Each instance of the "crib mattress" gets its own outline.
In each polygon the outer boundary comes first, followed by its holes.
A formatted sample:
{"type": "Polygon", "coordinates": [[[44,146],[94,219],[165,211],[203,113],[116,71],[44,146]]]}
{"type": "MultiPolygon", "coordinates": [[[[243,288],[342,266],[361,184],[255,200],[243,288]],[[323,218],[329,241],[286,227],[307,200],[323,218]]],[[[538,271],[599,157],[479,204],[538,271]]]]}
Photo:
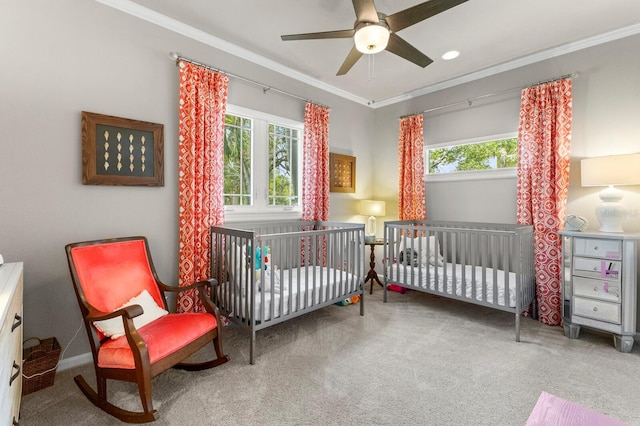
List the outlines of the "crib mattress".
{"type": "MultiPolygon", "coordinates": [[[[345,271],[324,267],[304,267],[278,271],[279,278],[278,283],[272,282],[273,290],[258,291],[261,286],[257,282],[255,296],[254,315],[256,321],[266,321],[300,311],[322,303],[333,301],[337,302],[349,296],[358,290],[361,281],[352,274],[345,271]]],[[[231,289],[231,285],[221,286],[223,301],[237,299],[240,314],[232,313],[235,317],[239,316],[245,321],[251,319],[246,317],[245,313],[249,304],[245,295],[237,291],[228,296],[227,292],[231,289]]]]}
{"type": "MultiPolygon", "coordinates": [[[[494,287],[494,268],[485,268],[486,282],[483,286],[483,268],[479,266],[453,264],[447,263],[442,266],[426,265],[415,267],[398,264],[391,265],[390,272],[387,282],[414,287],[420,287],[431,291],[453,295],[454,279],[455,270],[455,296],[471,299],[473,294],[474,273],[475,271],[475,299],[490,304],[494,303],[493,295],[494,287]],[[443,284],[446,275],[446,290],[443,284]]],[[[498,294],[497,301],[500,306],[505,306],[505,284],[508,279],[509,297],[509,307],[516,308],[516,274],[511,272],[506,273],[502,270],[495,270],[498,294]]]]}

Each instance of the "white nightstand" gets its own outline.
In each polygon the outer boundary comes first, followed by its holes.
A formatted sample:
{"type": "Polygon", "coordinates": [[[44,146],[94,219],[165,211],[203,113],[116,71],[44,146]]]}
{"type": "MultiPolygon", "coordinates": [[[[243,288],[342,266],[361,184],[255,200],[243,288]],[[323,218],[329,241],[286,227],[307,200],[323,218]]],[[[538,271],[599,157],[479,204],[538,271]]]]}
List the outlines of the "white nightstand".
{"type": "Polygon", "coordinates": [[[581,326],[612,333],[614,337],[614,345],[620,352],[631,352],[636,332],[638,253],[637,242],[640,238],[639,234],[561,231],[562,243],[562,281],[561,285],[563,308],[563,323],[565,335],[570,338],[578,338],[581,326]]]}

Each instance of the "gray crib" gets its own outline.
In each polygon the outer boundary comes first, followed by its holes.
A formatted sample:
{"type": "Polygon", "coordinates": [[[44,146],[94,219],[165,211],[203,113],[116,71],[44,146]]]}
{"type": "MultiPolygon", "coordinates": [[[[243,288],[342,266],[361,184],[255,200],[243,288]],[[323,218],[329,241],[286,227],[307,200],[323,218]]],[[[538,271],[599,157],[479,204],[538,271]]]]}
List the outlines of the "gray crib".
{"type": "MultiPolygon", "coordinates": [[[[345,223],[314,221],[289,221],[285,222],[246,223],[226,226],[215,226],[211,228],[211,275],[219,281],[214,296],[221,313],[231,321],[250,330],[250,363],[254,365],[256,332],[268,327],[316,310],[363,294],[364,242],[364,225],[345,223]]],[[[360,297],[360,315],[364,315],[364,302],[360,297]]]]}
{"type": "Polygon", "coordinates": [[[384,301],[387,302],[387,285],[393,284],[409,289],[420,291],[514,313],[516,341],[520,342],[520,315],[532,305],[535,315],[535,284],[533,242],[533,226],[527,225],[434,221],[385,221],[384,230],[384,301]]]}

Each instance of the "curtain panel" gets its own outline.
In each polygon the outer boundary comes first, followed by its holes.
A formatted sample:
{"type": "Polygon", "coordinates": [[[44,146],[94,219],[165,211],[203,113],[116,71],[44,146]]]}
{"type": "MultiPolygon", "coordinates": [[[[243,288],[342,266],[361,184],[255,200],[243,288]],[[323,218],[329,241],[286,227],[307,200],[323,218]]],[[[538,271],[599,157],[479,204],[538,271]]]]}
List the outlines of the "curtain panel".
{"type": "Polygon", "coordinates": [[[566,203],[568,194],[572,116],[572,79],[563,79],[527,88],[522,91],[518,141],[517,192],[517,223],[522,224],[530,224],[534,226],[534,245],[538,314],[540,321],[549,325],[561,325],[561,240],[557,233],[564,222],[566,214],[566,203]]]}
{"type": "MultiPolygon", "coordinates": [[[[180,71],[179,114],[179,286],[184,286],[209,278],[210,226],[224,224],[224,182],[223,171],[224,149],[224,125],[226,109],[227,93],[229,78],[224,75],[193,64],[181,61],[179,65],[180,71]]],[[[204,310],[195,290],[181,293],[178,302],[178,310],[182,312],[196,312],[204,310]]]]}
{"type": "Polygon", "coordinates": [[[302,210],[302,220],[314,220],[327,221],[329,216],[329,198],[330,192],[329,169],[329,108],[308,102],[305,107],[303,154],[303,167],[302,210]]]}
{"type": "Polygon", "coordinates": [[[399,170],[398,207],[399,220],[407,220],[411,219],[422,220],[426,219],[425,202],[424,161],[423,114],[401,118],[400,125],[398,147],[399,170]]]}

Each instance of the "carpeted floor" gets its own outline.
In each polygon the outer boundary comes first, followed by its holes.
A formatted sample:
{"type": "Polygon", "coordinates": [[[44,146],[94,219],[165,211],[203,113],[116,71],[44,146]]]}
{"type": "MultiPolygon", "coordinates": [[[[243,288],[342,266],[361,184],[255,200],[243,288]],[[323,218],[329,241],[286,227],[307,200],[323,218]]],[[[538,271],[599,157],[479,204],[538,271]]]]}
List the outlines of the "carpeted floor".
{"type": "MultiPolygon", "coordinates": [[[[224,328],[224,348],[231,358],[230,363],[202,372],[169,371],[153,380],[154,405],[160,412],[159,425],[524,425],[543,390],[631,425],[640,425],[640,344],[629,354],[616,352],[611,336],[582,331],[580,340],[565,339],[561,327],[549,327],[528,318],[522,319],[521,342],[515,343],[514,316],[510,314],[415,292],[403,294],[389,292],[389,303],[382,303],[382,289],[375,287],[373,296],[365,295],[365,317],[359,316],[359,306],[332,306],[259,332],[257,336],[257,356],[255,365],[248,364],[249,334],[233,325],[224,328]]],[[[88,365],[57,373],[54,386],[23,397],[20,425],[110,425],[121,423],[94,407],[81,393],[71,378],[80,373],[93,385],[93,369],[88,365]]],[[[129,384],[109,382],[110,400],[130,409],[139,409],[136,387],[129,384]]]]}

